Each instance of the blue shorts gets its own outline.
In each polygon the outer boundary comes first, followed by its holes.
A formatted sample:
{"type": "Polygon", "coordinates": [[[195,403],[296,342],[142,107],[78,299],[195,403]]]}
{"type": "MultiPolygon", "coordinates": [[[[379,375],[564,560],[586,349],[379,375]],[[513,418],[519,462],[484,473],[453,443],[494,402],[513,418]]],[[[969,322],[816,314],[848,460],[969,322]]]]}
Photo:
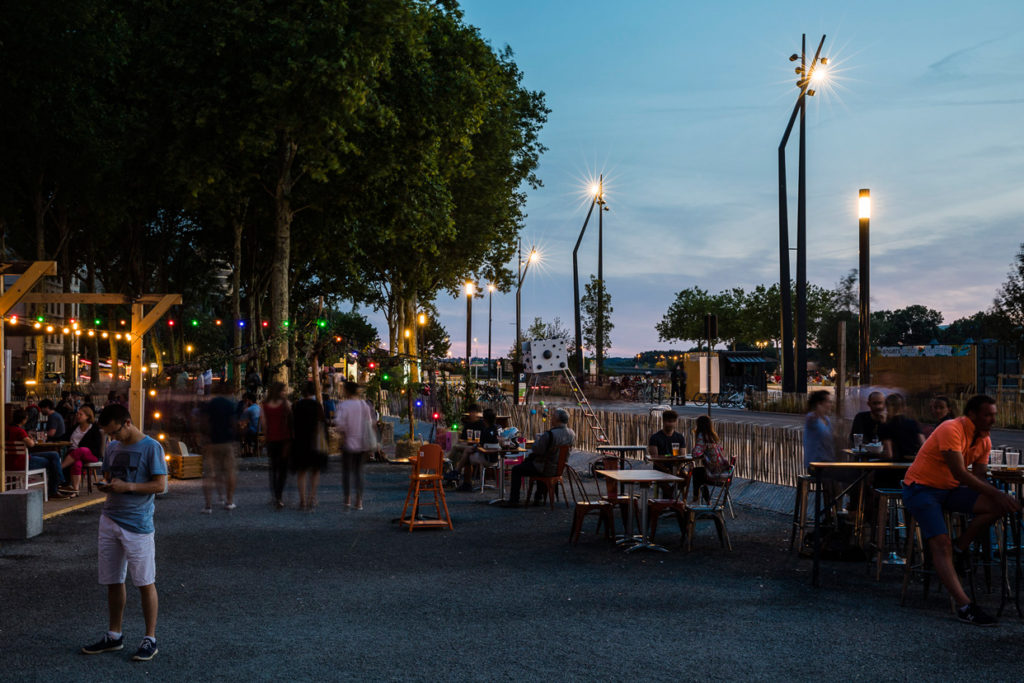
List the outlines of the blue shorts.
{"type": "Polygon", "coordinates": [[[915,483],[910,485],[902,483],[902,494],[905,507],[914,517],[926,540],[936,536],[948,533],[943,513],[947,511],[966,513],[972,513],[979,493],[963,485],[952,489],[938,489],[915,483]]]}

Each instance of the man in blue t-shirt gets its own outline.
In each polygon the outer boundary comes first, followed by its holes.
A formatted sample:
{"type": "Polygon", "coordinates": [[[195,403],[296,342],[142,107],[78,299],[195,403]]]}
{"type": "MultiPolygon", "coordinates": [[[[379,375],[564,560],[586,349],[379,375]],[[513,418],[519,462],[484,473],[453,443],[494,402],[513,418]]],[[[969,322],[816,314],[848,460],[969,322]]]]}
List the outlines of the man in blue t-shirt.
{"type": "Polygon", "coordinates": [[[164,492],[167,481],[167,471],[163,448],[157,441],[145,435],[131,423],[129,411],[121,404],[111,403],[102,410],[97,420],[102,431],[111,440],[105,451],[102,468],[105,481],[97,486],[108,495],[100,516],[98,543],[99,583],[108,586],[109,631],[97,642],[83,647],[81,651],[87,655],[123,649],[122,619],[126,600],[125,577],[130,570],[133,582],[140,591],[146,634],[132,660],[147,661],[157,654],[155,631],[158,607],[158,599],[155,584],[155,548],[153,518],[155,507],[155,494],[164,492]]]}

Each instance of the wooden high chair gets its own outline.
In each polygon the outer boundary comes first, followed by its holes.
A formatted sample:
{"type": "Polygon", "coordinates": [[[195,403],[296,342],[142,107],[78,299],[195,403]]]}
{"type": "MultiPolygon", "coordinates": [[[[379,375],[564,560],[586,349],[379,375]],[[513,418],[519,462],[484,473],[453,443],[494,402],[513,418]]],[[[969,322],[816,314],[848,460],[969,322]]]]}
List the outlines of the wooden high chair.
{"type": "Polygon", "coordinates": [[[407,495],[400,520],[400,524],[408,525],[410,533],[414,527],[453,528],[445,497],[443,483],[443,475],[444,453],[438,444],[423,444],[414,460],[407,495]],[[433,493],[433,505],[437,512],[437,519],[425,519],[417,518],[420,506],[420,493],[433,493]]]}

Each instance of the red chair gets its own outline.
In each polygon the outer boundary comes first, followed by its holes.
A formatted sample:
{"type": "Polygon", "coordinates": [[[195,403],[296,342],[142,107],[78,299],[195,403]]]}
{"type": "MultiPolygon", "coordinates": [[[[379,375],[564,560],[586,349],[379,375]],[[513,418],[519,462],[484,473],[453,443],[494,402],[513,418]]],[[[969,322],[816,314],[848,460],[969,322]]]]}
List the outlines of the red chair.
{"type": "MultiPolygon", "coordinates": [[[[618,507],[623,520],[624,528],[624,534],[629,534],[630,530],[625,528],[625,516],[626,510],[625,506],[632,504],[632,520],[640,519],[639,505],[637,497],[631,497],[619,493],[619,484],[614,480],[609,478],[596,476],[596,472],[600,470],[619,470],[619,460],[612,456],[607,456],[601,459],[600,465],[594,465],[595,479],[603,479],[605,483],[605,493],[601,496],[601,500],[608,502],[613,508],[618,507]]],[[[600,485],[598,481],[599,491],[600,493],[600,485]]]]}
{"type": "Polygon", "coordinates": [[[687,468],[685,472],[681,472],[679,476],[685,480],[677,484],[674,498],[649,499],[648,504],[649,535],[652,539],[656,535],[659,518],[668,514],[675,514],[682,537],[685,542],[688,525],[688,516],[690,509],[686,501],[693,469],[687,468]]]}
{"type": "Polygon", "coordinates": [[[546,486],[551,510],[553,510],[556,493],[556,485],[561,486],[562,490],[562,495],[567,508],[569,507],[568,497],[566,495],[565,487],[563,479],[563,475],[565,471],[570,451],[570,445],[559,446],[559,453],[556,474],[552,476],[530,475],[526,501],[528,506],[530,503],[535,482],[543,482],[546,486]]]}
{"type": "Polygon", "coordinates": [[[423,444],[413,462],[413,469],[410,475],[410,482],[401,517],[400,524],[408,525],[410,533],[414,527],[453,528],[443,488],[444,479],[443,475],[444,453],[438,444],[423,444]],[[433,493],[432,503],[437,512],[437,519],[422,519],[417,517],[420,507],[420,497],[421,493],[433,493]]]}

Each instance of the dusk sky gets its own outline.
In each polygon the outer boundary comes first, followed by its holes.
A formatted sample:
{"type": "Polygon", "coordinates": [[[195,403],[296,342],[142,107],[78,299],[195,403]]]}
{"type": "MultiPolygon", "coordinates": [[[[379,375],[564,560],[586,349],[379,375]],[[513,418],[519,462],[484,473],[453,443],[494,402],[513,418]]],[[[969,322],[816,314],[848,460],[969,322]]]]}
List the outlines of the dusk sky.
{"type": "MultiPolygon", "coordinates": [[[[528,88],[545,92],[551,113],[541,139],[548,148],[538,170],[545,187],[529,193],[523,244],[535,243],[544,255],[542,265],[531,267],[521,298],[524,327],[536,316],[573,326],[571,252],[586,213],[585,180],[603,171],[610,210],[605,216],[604,269],[613,307],[612,357],[671,345],[659,341],[654,327],[679,290],[696,285],[714,292],[779,280],[776,150],[798,93],[789,54],[799,52],[801,33],[807,33],[808,51],[827,33],[823,54],[833,60],[833,83],[807,102],[808,278],[829,288],[858,263],[856,198],[860,187],[872,190],[871,288],[873,310],[920,304],[942,311],[947,322],[989,307],[1024,237],[1024,2],[737,2],[466,0],[465,17],[496,49],[511,46],[528,88]]],[[[514,294],[497,294],[494,303],[494,356],[506,354],[514,338],[514,294]]],[[[444,296],[437,302],[457,357],[465,351],[465,302],[444,296]]],[[[581,286],[597,268],[597,224],[592,219],[580,254],[581,286]]],[[[474,355],[487,355],[487,299],[474,301],[474,355]]],[[[797,130],[789,144],[791,244],[796,245],[797,130]]]]}

